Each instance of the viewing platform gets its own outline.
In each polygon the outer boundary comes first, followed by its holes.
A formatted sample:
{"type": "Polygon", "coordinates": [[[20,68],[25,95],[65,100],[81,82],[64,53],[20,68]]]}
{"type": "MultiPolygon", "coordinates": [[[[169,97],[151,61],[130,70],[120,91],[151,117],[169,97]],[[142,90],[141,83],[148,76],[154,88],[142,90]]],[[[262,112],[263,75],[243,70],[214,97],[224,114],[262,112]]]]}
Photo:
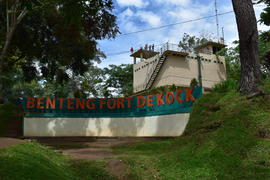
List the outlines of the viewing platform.
{"type": "Polygon", "coordinates": [[[176,44],[168,43],[166,43],[158,47],[160,48],[156,48],[156,50],[153,49],[151,50],[143,48],[141,48],[132,53],[130,56],[134,58],[134,64],[138,63],[137,62],[137,58],[140,58],[140,61],[151,58],[157,55],[161,56],[161,55],[165,54],[166,55],[185,56],[186,56],[189,54],[186,52],[176,44]]]}

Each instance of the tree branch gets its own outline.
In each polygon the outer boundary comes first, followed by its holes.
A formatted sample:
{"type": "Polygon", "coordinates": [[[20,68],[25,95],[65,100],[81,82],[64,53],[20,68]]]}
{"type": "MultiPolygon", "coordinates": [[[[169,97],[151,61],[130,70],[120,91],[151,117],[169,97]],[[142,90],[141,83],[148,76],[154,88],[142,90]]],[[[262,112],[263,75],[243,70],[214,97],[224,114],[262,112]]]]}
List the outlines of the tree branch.
{"type": "Polygon", "coordinates": [[[17,18],[17,20],[16,24],[19,24],[23,18],[27,13],[28,12],[26,8],[24,8],[24,9],[17,18]]]}
{"type": "Polygon", "coordinates": [[[0,66],[1,68],[1,64],[6,55],[7,51],[9,47],[13,36],[17,26],[21,21],[23,18],[27,13],[27,9],[25,7],[20,14],[16,19],[15,22],[13,22],[9,30],[6,35],[6,40],[4,46],[0,55],[0,66]]]}
{"type": "Polygon", "coordinates": [[[13,61],[12,64],[12,65],[16,63],[24,57],[22,54],[21,56],[20,56],[13,61]]]}

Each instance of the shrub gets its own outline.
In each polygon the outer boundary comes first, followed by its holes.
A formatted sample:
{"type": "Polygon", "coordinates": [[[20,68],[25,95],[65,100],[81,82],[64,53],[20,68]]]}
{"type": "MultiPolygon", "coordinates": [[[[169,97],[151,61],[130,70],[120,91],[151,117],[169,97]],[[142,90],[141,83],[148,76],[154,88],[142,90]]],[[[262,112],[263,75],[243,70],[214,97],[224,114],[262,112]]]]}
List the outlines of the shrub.
{"type": "Polygon", "coordinates": [[[193,78],[190,83],[190,87],[193,88],[197,86],[198,86],[199,83],[198,82],[195,78],[193,78]]]}
{"type": "Polygon", "coordinates": [[[169,92],[170,91],[176,91],[177,89],[176,85],[174,84],[168,87],[169,92]]]}
{"type": "Polygon", "coordinates": [[[4,104],[0,104],[0,136],[2,136],[5,134],[5,130],[7,129],[8,122],[9,123],[16,118],[17,118],[17,117],[19,113],[18,106],[10,102],[8,102],[4,104]]]}
{"type": "Polygon", "coordinates": [[[228,92],[232,90],[237,90],[239,87],[239,85],[237,81],[232,79],[229,79],[225,81],[215,85],[213,89],[214,91],[219,92],[228,92]]]}
{"type": "Polygon", "coordinates": [[[261,84],[261,88],[266,92],[264,93],[270,94],[270,78],[265,78],[263,81],[262,86],[261,84]]]}

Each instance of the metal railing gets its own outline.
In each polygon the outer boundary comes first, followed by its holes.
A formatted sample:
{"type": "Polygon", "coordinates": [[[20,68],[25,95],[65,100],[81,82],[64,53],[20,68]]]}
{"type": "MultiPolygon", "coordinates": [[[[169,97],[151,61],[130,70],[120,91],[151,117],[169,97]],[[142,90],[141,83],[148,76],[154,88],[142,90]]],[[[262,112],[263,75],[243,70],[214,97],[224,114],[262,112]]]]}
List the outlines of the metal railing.
{"type": "Polygon", "coordinates": [[[181,52],[185,52],[183,49],[178,46],[178,44],[168,43],[168,42],[164,44],[163,44],[160,49],[159,52],[161,54],[162,54],[166,51],[168,50],[181,52]]]}
{"type": "Polygon", "coordinates": [[[146,77],[143,83],[133,88],[137,91],[141,91],[145,89],[149,80],[150,80],[151,76],[154,72],[155,68],[156,68],[158,63],[159,63],[160,59],[160,54],[156,54],[158,55],[154,56],[154,59],[157,59],[157,61],[153,61],[153,63],[152,63],[150,68],[147,72],[146,77]]]}
{"type": "Polygon", "coordinates": [[[144,89],[146,89],[147,85],[151,78],[161,59],[162,55],[162,53],[160,57],[160,55],[157,55],[158,60],[153,64],[150,70],[149,70],[143,85],[144,85],[144,89]]]}
{"type": "MultiPolygon", "coordinates": [[[[156,46],[154,51],[157,52],[159,52],[160,56],[161,55],[167,50],[169,50],[181,52],[185,52],[186,51],[182,48],[177,45],[179,44],[170,43],[169,42],[159,45],[156,46]],[[158,47],[160,48],[157,48],[158,47]]],[[[135,52],[141,49],[145,49],[142,47],[138,49],[134,49],[134,53],[135,52]]],[[[151,49],[150,51],[152,51],[151,49]]]]}

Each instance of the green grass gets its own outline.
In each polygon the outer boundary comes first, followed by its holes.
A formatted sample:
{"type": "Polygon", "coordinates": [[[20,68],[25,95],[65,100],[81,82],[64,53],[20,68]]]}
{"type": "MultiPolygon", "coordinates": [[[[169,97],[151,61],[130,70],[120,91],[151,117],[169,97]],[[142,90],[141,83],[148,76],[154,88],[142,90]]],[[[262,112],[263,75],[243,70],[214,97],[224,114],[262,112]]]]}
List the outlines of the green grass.
{"type": "Polygon", "coordinates": [[[32,143],[28,142],[12,146],[4,149],[0,149],[0,179],[3,180],[81,180],[79,179],[88,180],[111,180],[115,179],[102,169],[106,166],[105,162],[86,161],[78,160],[74,160],[66,156],[56,152],[49,148],[41,145],[37,143],[32,143]]]}
{"type": "Polygon", "coordinates": [[[261,87],[266,93],[270,94],[270,77],[265,79],[264,79],[262,84],[261,87]]]}
{"type": "MultiPolygon", "coordinates": [[[[166,180],[187,179],[187,180],[198,179],[243,179],[247,180],[264,179],[270,179],[270,96],[260,97],[254,98],[249,100],[232,89],[228,92],[215,91],[200,98],[194,105],[192,115],[184,135],[181,137],[174,139],[142,143],[126,146],[115,147],[114,151],[119,154],[127,165],[130,179],[162,179],[166,180]]],[[[269,85],[264,85],[264,87],[269,87],[269,85]]]]}

